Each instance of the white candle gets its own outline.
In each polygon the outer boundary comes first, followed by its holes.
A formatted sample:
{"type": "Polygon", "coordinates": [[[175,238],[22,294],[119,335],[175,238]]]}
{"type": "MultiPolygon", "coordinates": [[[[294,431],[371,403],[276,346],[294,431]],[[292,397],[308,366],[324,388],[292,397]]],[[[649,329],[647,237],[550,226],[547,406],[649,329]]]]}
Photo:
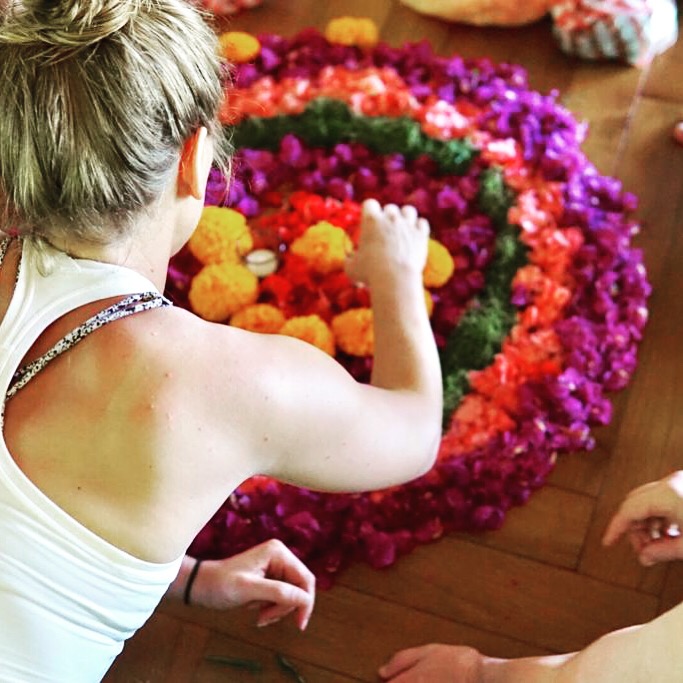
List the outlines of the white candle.
{"type": "Polygon", "coordinates": [[[279,264],[277,255],[274,251],[266,249],[258,249],[251,252],[246,256],[245,262],[246,268],[259,278],[265,277],[273,273],[277,270],[279,264]]]}

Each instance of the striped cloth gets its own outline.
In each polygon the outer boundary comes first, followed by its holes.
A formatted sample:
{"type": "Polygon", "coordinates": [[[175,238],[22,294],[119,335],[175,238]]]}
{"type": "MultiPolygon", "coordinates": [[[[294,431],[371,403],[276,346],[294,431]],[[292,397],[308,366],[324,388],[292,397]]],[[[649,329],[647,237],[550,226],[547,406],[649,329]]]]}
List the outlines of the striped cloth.
{"type": "Polygon", "coordinates": [[[674,0],[560,0],[550,9],[554,24],[554,34],[562,50],[569,54],[588,59],[612,59],[624,61],[633,65],[642,65],[674,44],[677,39],[677,9],[674,0]]]}

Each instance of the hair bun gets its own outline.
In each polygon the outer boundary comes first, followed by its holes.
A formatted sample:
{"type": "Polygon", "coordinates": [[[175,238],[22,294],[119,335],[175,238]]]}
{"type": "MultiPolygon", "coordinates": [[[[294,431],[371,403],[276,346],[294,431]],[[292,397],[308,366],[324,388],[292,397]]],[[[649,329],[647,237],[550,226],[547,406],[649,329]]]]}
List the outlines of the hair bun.
{"type": "Polygon", "coordinates": [[[0,37],[3,42],[12,42],[22,44],[39,42],[55,47],[77,48],[95,44],[124,28],[139,11],[144,0],[24,0],[19,2],[15,0],[13,4],[10,0],[10,19],[0,30],[0,37]]]}

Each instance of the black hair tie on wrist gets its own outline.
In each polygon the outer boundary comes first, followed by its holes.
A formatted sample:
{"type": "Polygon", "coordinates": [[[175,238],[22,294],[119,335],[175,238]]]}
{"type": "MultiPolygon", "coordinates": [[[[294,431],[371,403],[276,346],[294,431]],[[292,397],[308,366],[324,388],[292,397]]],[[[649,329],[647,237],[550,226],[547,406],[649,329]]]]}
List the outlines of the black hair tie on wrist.
{"type": "Polygon", "coordinates": [[[186,606],[190,604],[190,596],[192,587],[198,573],[199,568],[203,560],[198,559],[192,569],[187,579],[185,588],[183,596],[183,602],[186,606]]]}

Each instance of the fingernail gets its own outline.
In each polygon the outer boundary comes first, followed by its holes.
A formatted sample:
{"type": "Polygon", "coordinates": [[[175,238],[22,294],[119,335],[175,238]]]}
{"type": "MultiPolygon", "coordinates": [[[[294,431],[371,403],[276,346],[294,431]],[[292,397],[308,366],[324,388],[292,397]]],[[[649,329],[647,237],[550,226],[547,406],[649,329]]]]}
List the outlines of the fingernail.
{"type": "Polygon", "coordinates": [[[262,628],[273,624],[278,622],[280,618],[274,618],[272,619],[264,620],[257,622],[257,627],[262,628]]]}
{"type": "Polygon", "coordinates": [[[683,122],[680,122],[675,125],[673,134],[675,139],[679,144],[683,144],[683,122]]]}

